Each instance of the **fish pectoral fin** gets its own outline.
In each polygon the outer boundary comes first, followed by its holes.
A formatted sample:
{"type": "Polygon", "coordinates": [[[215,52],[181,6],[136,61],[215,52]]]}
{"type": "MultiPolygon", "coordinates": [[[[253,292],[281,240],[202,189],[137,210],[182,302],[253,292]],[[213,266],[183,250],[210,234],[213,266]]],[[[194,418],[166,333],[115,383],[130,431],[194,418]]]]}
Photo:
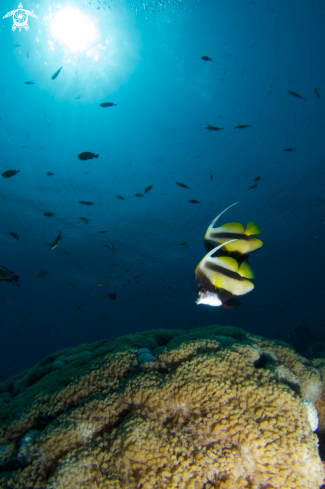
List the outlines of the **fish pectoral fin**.
{"type": "Polygon", "coordinates": [[[234,222],[232,223],[227,223],[221,226],[220,228],[223,228],[229,230],[234,231],[238,233],[244,233],[245,231],[245,230],[242,224],[234,222]]]}
{"type": "Polygon", "coordinates": [[[254,235],[262,233],[262,230],[253,222],[249,221],[246,227],[245,234],[249,236],[252,235],[254,235]]]}
{"type": "Polygon", "coordinates": [[[223,275],[216,273],[214,279],[215,290],[216,289],[226,289],[226,287],[223,275]]]}
{"type": "Polygon", "coordinates": [[[231,299],[222,304],[222,307],[227,310],[230,310],[243,305],[242,304],[238,299],[231,299]]]}
{"type": "Polygon", "coordinates": [[[245,262],[243,262],[240,266],[238,272],[239,275],[248,279],[252,279],[255,278],[254,272],[253,271],[249,264],[245,262]]]}
{"type": "MultiPolygon", "coordinates": [[[[239,267],[238,263],[234,258],[225,256],[220,256],[222,257],[217,257],[218,262],[222,262],[222,265],[226,268],[233,271],[237,272],[239,267]]],[[[212,260],[214,259],[212,258],[211,258],[212,260]]]]}

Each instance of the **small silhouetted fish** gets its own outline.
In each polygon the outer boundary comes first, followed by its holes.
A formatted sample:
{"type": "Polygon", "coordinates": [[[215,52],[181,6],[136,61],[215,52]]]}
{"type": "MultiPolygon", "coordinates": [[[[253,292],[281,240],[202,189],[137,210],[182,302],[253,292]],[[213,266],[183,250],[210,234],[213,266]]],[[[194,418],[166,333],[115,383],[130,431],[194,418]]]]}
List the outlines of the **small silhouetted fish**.
{"type": "Polygon", "coordinates": [[[180,247],[185,248],[187,247],[187,242],[184,242],[180,244],[180,247]]]}
{"type": "Polygon", "coordinates": [[[26,55],[29,59],[29,52],[27,52],[26,55]]]}
{"type": "Polygon", "coordinates": [[[4,298],[1,296],[0,295],[0,300],[4,302],[4,298]]]}
{"type": "Polygon", "coordinates": [[[116,199],[117,198],[121,200],[125,200],[125,198],[119,195],[116,195],[116,199]]]}
{"type": "Polygon", "coordinates": [[[144,196],[144,194],[138,193],[137,194],[136,192],[135,197],[140,197],[144,196]]]}
{"type": "Polygon", "coordinates": [[[202,60],[207,61],[213,61],[209,56],[205,56],[205,55],[201,57],[202,60]]]}
{"type": "Polygon", "coordinates": [[[46,277],[46,275],[50,272],[46,272],[42,270],[35,276],[38,278],[46,277]]]}
{"type": "Polygon", "coordinates": [[[14,48],[17,48],[21,46],[21,44],[14,44],[14,48]]]}
{"type": "Polygon", "coordinates": [[[20,170],[6,170],[6,171],[2,173],[2,177],[7,178],[15,176],[20,170]]]}
{"type": "Polygon", "coordinates": [[[100,104],[101,105],[99,106],[104,108],[109,107],[116,106],[117,104],[110,102],[104,102],[100,104]]]}
{"type": "Polygon", "coordinates": [[[289,94],[297,98],[302,98],[300,99],[306,100],[306,98],[297,93],[293,91],[288,91],[289,94]]]}
{"type": "Polygon", "coordinates": [[[261,178],[260,176],[257,177],[253,180],[256,182],[257,182],[262,179],[261,178]]]}
{"type": "Polygon", "coordinates": [[[112,251],[115,255],[116,254],[112,243],[110,241],[109,243],[109,247],[112,251]]]}
{"type": "Polygon", "coordinates": [[[90,206],[95,205],[95,204],[89,201],[79,201],[79,203],[83,205],[90,206]]]}
{"type": "Polygon", "coordinates": [[[76,100],[80,99],[81,95],[77,95],[79,96],[75,97],[76,100]]]}
{"type": "Polygon", "coordinates": [[[35,83],[36,82],[28,81],[23,82],[27,85],[34,85],[35,83]]]}
{"type": "Polygon", "coordinates": [[[51,79],[54,80],[56,77],[57,79],[57,77],[62,69],[62,67],[59,68],[59,69],[55,71],[56,72],[52,75],[51,79]]]}
{"type": "Polygon", "coordinates": [[[51,176],[56,175],[52,172],[46,172],[47,177],[48,176],[51,176]]]}
{"type": "Polygon", "coordinates": [[[257,183],[255,184],[250,187],[249,188],[248,190],[252,189],[257,187],[257,183]]]}
{"type": "Polygon", "coordinates": [[[107,232],[105,231],[99,231],[99,234],[105,234],[107,232]]]}
{"type": "Polygon", "coordinates": [[[14,272],[2,266],[0,266],[0,281],[12,282],[13,284],[18,286],[19,276],[13,275],[14,272]]]}
{"type": "Polygon", "coordinates": [[[211,174],[210,177],[211,181],[213,181],[213,174],[211,174]]]}
{"type": "Polygon", "coordinates": [[[9,234],[17,240],[19,240],[18,234],[14,232],[10,232],[9,234]]]}
{"type": "Polygon", "coordinates": [[[102,287],[106,287],[106,285],[104,283],[100,282],[96,284],[98,285],[96,286],[102,287]]]}
{"type": "Polygon", "coordinates": [[[107,294],[108,296],[111,300],[115,300],[117,297],[116,293],[109,293],[107,294]]]}
{"type": "Polygon", "coordinates": [[[206,124],[208,125],[204,128],[207,130],[214,131],[218,131],[224,129],[224,127],[221,127],[213,126],[209,124],[206,124]]]}
{"type": "Polygon", "coordinates": [[[146,187],[144,191],[145,195],[146,194],[153,188],[153,185],[150,185],[146,187]]]}
{"type": "Polygon", "coordinates": [[[248,125],[242,124],[244,125],[239,125],[235,126],[235,129],[244,129],[252,126],[253,125],[248,125]]]}
{"type": "Polygon", "coordinates": [[[291,152],[297,149],[295,148],[286,148],[282,151],[287,152],[291,152]]]}
{"type": "Polygon", "coordinates": [[[189,202],[195,204],[199,204],[202,203],[194,199],[189,200],[189,202]]]}
{"type": "Polygon", "coordinates": [[[63,254],[64,253],[68,256],[70,256],[70,254],[66,251],[63,250],[63,254]]]}
{"type": "Polygon", "coordinates": [[[191,188],[186,185],[180,182],[175,182],[177,186],[178,185],[180,187],[188,189],[189,189],[191,188]]]}
{"type": "Polygon", "coordinates": [[[97,154],[90,152],[83,152],[78,155],[78,159],[83,160],[87,160],[95,158],[98,158],[99,154],[97,154]]]}
{"type": "Polygon", "coordinates": [[[87,218],[83,217],[79,217],[78,219],[81,220],[87,224],[89,224],[89,220],[87,218]]]}
{"type": "Polygon", "coordinates": [[[315,92],[318,98],[321,99],[320,91],[319,87],[316,86],[315,88],[315,92]]]}
{"type": "Polygon", "coordinates": [[[53,243],[47,243],[48,247],[49,246],[51,250],[57,247],[62,238],[62,235],[61,230],[60,230],[58,235],[53,243]]]}

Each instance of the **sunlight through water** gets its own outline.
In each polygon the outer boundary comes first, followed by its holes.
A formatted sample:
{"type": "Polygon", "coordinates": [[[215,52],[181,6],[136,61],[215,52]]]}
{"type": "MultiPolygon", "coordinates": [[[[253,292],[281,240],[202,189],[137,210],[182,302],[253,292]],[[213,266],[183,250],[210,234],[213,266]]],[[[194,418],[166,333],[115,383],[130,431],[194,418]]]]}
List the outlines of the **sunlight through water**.
{"type": "Polygon", "coordinates": [[[68,6],[67,8],[61,9],[54,14],[49,14],[52,19],[51,26],[51,30],[53,37],[66,46],[72,51],[82,51],[95,41],[98,36],[96,28],[89,18],[78,9],[68,6]]]}

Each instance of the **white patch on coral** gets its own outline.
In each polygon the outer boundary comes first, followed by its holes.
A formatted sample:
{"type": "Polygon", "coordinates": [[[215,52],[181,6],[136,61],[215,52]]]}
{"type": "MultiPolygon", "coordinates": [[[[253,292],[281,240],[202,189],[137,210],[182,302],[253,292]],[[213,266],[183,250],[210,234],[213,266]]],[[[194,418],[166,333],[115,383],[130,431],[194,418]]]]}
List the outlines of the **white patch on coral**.
{"type": "Polygon", "coordinates": [[[318,427],[319,423],[317,410],[316,409],[313,403],[305,399],[301,401],[303,402],[307,412],[307,417],[312,430],[312,431],[316,431],[318,427]]]}

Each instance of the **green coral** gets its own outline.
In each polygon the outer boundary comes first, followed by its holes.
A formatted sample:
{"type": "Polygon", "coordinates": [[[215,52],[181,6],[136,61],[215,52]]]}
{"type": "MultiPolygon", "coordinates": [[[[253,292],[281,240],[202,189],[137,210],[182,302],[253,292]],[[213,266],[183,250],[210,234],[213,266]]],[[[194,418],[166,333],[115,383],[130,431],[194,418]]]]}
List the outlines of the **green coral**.
{"type": "Polygon", "coordinates": [[[309,421],[305,400],[313,402],[322,394],[322,384],[319,372],[286,344],[267,340],[233,327],[210,326],[187,331],[157,330],[68,349],[46,358],[36,367],[0,385],[0,488],[21,489],[29,487],[47,489],[77,488],[126,489],[196,489],[319,488],[323,479],[323,469],[318,453],[318,443],[309,421]],[[1,402],[1,394],[5,395],[6,402],[1,402]]]}

